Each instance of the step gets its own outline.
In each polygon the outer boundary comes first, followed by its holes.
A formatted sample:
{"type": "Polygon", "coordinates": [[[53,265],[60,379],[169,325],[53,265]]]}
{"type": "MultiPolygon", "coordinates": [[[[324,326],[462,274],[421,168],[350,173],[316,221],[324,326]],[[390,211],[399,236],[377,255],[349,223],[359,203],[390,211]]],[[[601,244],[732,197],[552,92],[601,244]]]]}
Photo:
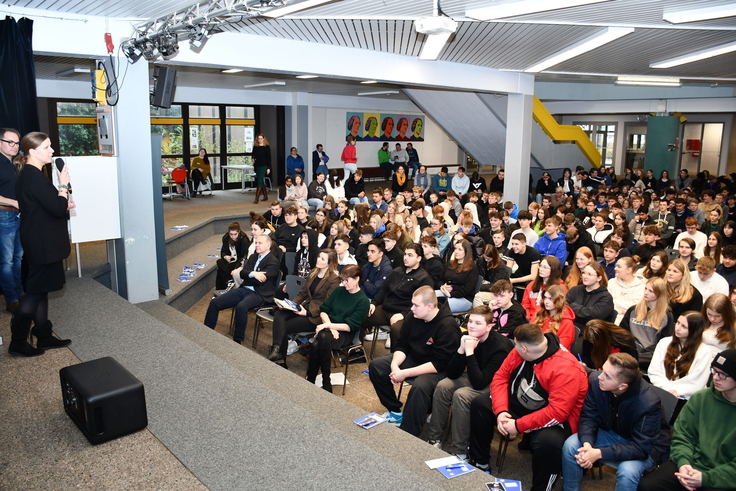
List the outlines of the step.
{"type": "Polygon", "coordinates": [[[216,271],[217,267],[216,262],[221,252],[216,250],[222,246],[222,234],[204,237],[186,250],[167,260],[170,295],[160,295],[161,300],[184,313],[195,304],[204,296],[212,292],[215,287],[216,271]],[[194,267],[195,263],[207,264],[203,269],[195,269],[196,276],[191,278],[186,283],[177,280],[185,267],[194,267]],[[215,255],[218,257],[208,257],[208,255],[215,255]]]}

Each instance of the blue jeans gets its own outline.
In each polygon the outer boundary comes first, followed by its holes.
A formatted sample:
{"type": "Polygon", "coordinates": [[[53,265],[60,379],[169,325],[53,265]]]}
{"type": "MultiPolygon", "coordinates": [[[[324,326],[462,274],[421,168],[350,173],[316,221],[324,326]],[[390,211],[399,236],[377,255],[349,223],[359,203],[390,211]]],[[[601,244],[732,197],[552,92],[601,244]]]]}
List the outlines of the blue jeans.
{"type": "Polygon", "coordinates": [[[357,197],[351,198],[349,201],[350,204],[353,205],[361,203],[368,203],[368,198],[364,196],[364,197],[361,198],[357,197]]]}
{"type": "Polygon", "coordinates": [[[447,298],[447,302],[450,309],[452,313],[460,313],[469,311],[472,307],[472,301],[471,301],[463,297],[454,298],[456,297],[445,297],[444,293],[440,290],[434,290],[438,298],[443,297],[447,298]]]}
{"type": "Polygon", "coordinates": [[[20,221],[18,217],[18,213],[6,210],[0,210],[0,286],[8,304],[18,301],[18,296],[23,293],[21,281],[21,261],[23,254],[23,250],[21,245],[19,229],[20,221]]]}
{"type": "Polygon", "coordinates": [[[351,163],[345,163],[344,166],[344,179],[348,178],[350,174],[354,174],[357,170],[357,164],[351,163]]]}
{"type": "MultiPolygon", "coordinates": [[[[644,472],[655,467],[656,463],[650,455],[646,460],[612,461],[601,461],[601,463],[617,469],[615,491],[636,491],[640,479],[644,472]]],[[[575,433],[567,439],[563,447],[562,456],[562,467],[564,480],[563,491],[576,491],[581,489],[581,483],[583,476],[583,470],[576,462],[577,449],[583,446],[575,433]]],[[[629,442],[627,440],[614,432],[599,429],[597,435],[594,448],[608,447],[616,444],[629,442]]]]}
{"type": "Polygon", "coordinates": [[[254,291],[241,286],[241,287],[233,289],[211,300],[206,313],[204,321],[205,326],[215,329],[220,311],[230,308],[235,307],[234,331],[233,340],[239,343],[243,342],[248,318],[248,312],[262,306],[264,302],[259,295],[254,291]]]}
{"type": "Polygon", "coordinates": [[[324,201],[317,198],[312,198],[307,200],[308,205],[313,206],[317,209],[325,207],[324,206],[324,201]]]}
{"type": "Polygon", "coordinates": [[[422,163],[418,162],[414,162],[410,161],[407,163],[410,169],[410,174],[409,178],[411,179],[414,178],[419,169],[422,163]]]}

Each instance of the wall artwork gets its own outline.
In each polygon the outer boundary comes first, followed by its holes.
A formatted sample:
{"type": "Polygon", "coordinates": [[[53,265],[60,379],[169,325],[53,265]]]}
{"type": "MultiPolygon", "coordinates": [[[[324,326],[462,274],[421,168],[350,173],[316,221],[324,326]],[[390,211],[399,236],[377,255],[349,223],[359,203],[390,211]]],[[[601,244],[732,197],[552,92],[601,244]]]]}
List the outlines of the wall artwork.
{"type": "Polygon", "coordinates": [[[358,142],[363,141],[420,141],[424,141],[424,116],[381,113],[370,113],[346,112],[346,136],[354,136],[358,142]]]}

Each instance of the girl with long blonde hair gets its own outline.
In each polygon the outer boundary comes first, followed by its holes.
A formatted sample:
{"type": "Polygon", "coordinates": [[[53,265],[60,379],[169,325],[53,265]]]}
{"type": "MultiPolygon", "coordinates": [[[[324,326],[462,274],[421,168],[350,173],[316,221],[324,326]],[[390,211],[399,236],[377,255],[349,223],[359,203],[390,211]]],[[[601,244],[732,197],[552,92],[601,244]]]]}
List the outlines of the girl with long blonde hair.
{"type": "Polygon", "coordinates": [[[668,286],[668,291],[670,306],[672,313],[675,318],[679,317],[682,313],[690,310],[699,311],[702,309],[703,301],[701,293],[695,287],[691,285],[691,275],[687,265],[682,259],[676,259],[671,262],[667,268],[665,276],[668,286]]]}
{"type": "Polygon", "coordinates": [[[590,263],[595,261],[595,256],[589,247],[584,246],[576,250],[574,261],[564,282],[565,287],[569,290],[569,289],[582,283],[582,269],[590,263]]]}

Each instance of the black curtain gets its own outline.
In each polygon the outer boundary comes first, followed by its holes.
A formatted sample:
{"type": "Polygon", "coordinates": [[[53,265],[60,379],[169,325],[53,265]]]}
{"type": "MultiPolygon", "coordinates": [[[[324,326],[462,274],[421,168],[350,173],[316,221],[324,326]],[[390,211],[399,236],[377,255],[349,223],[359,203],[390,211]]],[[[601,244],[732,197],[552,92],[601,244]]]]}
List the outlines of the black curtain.
{"type": "Polygon", "coordinates": [[[40,129],[37,106],[36,83],[32,44],[33,21],[27,18],[23,18],[16,22],[12,17],[8,16],[0,22],[0,127],[8,127],[17,129],[23,135],[40,129]]]}

